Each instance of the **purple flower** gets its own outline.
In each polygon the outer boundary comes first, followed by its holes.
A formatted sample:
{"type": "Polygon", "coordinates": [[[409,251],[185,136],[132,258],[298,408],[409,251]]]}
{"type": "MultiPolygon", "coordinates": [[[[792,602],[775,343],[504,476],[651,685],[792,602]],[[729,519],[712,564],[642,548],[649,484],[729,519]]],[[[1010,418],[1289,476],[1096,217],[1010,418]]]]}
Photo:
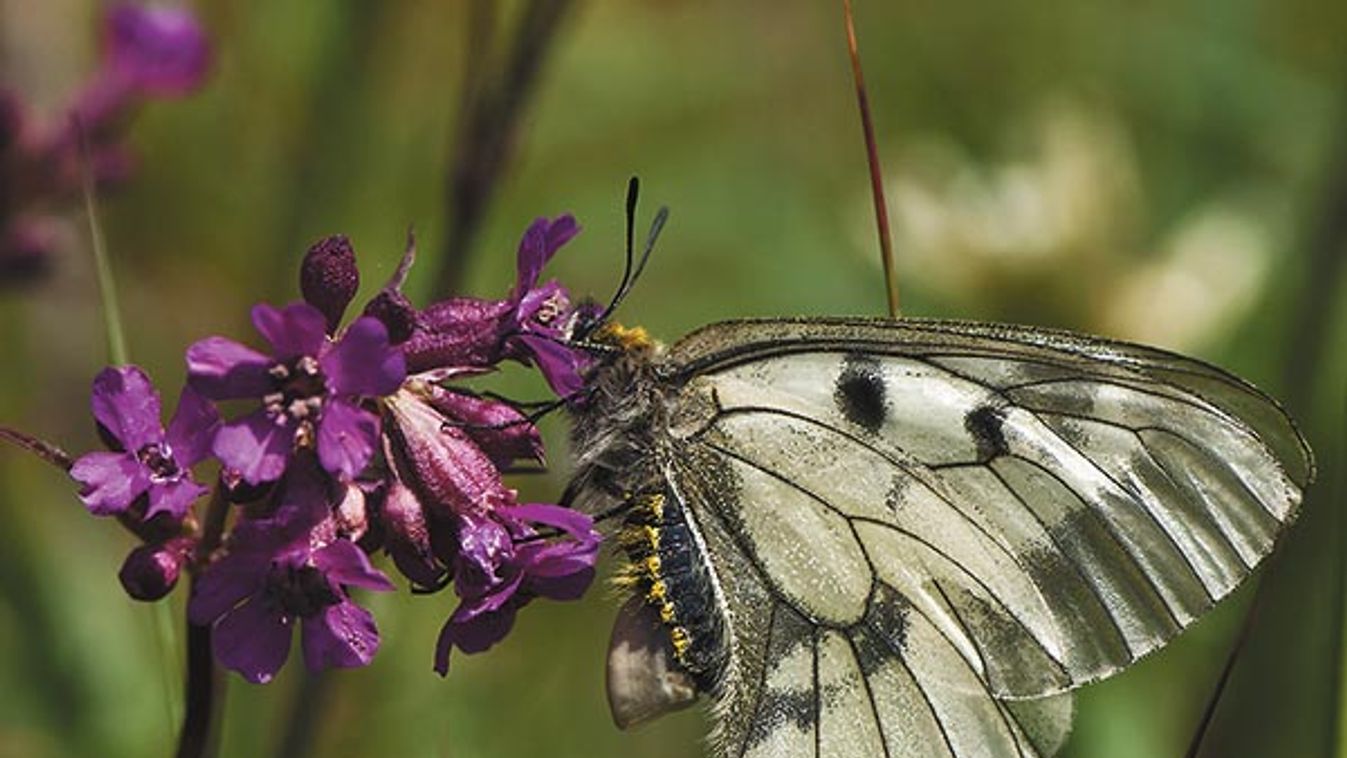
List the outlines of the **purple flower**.
{"type": "Polygon", "coordinates": [[[63,242],[68,233],[64,224],[57,218],[45,215],[24,213],[11,218],[0,233],[0,286],[28,282],[46,275],[53,268],[54,252],[63,242]]]}
{"type": "Polygon", "coordinates": [[[572,306],[567,290],[554,280],[540,286],[537,282],[542,270],[559,249],[579,233],[579,226],[571,215],[565,214],[554,219],[537,218],[526,231],[517,251],[517,283],[509,301],[514,304],[504,347],[504,355],[526,362],[533,361],[555,392],[562,397],[571,397],[583,387],[583,371],[588,367],[589,354],[567,345],[577,312],[572,306]]]}
{"type": "Polygon", "coordinates": [[[509,319],[515,308],[510,300],[495,301],[463,297],[437,302],[417,312],[412,334],[402,347],[408,358],[408,370],[414,373],[447,366],[490,367],[502,360],[502,336],[508,329],[509,319]]]}
{"type": "Polygon", "coordinates": [[[148,6],[126,3],[110,7],[105,19],[104,38],[104,65],[109,76],[146,95],[164,97],[180,96],[195,90],[204,79],[210,63],[210,45],[199,22],[190,9],[161,6],[148,6]]]}
{"type": "Polygon", "coordinates": [[[419,372],[442,366],[493,366],[506,358],[536,364],[558,396],[571,397],[583,387],[583,374],[590,360],[586,352],[567,345],[578,314],[566,289],[554,280],[540,286],[536,283],[545,265],[557,251],[580,231],[573,217],[568,214],[553,219],[539,218],[525,231],[517,253],[517,282],[507,300],[455,298],[430,305],[417,314],[417,323],[405,347],[410,371],[419,372]]]}
{"type": "Polygon", "coordinates": [[[160,399],[146,374],[136,366],[105,368],[93,381],[92,404],[94,417],[113,451],[88,453],[76,461],[69,474],[83,486],[80,496],[89,511],[99,516],[126,512],[139,497],[146,495],[145,519],[165,512],[178,521],[207,489],[192,478],[189,468],[205,458],[220,421],[215,408],[188,386],[183,389],[176,412],[166,432],[161,423],[160,399]]]}
{"type": "Polygon", "coordinates": [[[405,474],[405,479],[425,506],[444,516],[484,513],[502,506],[515,505],[515,493],[503,485],[500,472],[491,458],[465,430],[449,423],[445,417],[416,392],[404,389],[387,399],[386,406],[390,412],[390,455],[394,469],[405,474]]]}
{"type": "Polygon", "coordinates": [[[311,305],[301,303],[278,308],[261,303],[253,309],[252,321],[271,346],[270,356],[220,336],[197,341],[188,351],[189,382],[204,395],[217,400],[259,397],[264,407],[244,418],[225,424],[216,436],[213,451],[222,462],[252,484],[276,480],[282,475],[294,449],[315,446],[323,468],[350,481],[366,467],[377,447],[380,417],[360,405],[361,398],[383,396],[394,392],[405,378],[405,366],[401,351],[389,345],[386,329],[376,318],[358,318],[334,344],[326,336],[326,316],[311,305]]]}
{"type": "Polygon", "coordinates": [[[467,653],[485,651],[509,633],[518,610],[538,596],[564,601],[578,599],[593,581],[600,535],[594,531],[592,519],[581,513],[555,505],[534,504],[496,509],[488,518],[465,518],[459,526],[460,555],[455,568],[455,587],[461,601],[441,631],[435,657],[435,670],[442,675],[447,674],[451,649],[457,647],[467,653]],[[567,538],[551,541],[542,538],[530,524],[560,529],[567,538]]]}
{"type": "Polygon", "coordinates": [[[429,403],[443,415],[447,422],[457,425],[488,455],[497,469],[507,468],[520,458],[544,463],[543,443],[537,427],[511,405],[434,385],[427,387],[429,403]]]}
{"type": "Polygon", "coordinates": [[[351,541],[336,536],[338,526],[324,516],[332,510],[323,477],[309,466],[300,466],[287,473],[278,510],[268,518],[240,520],[231,535],[225,555],[202,573],[188,606],[189,619],[197,625],[214,625],[213,643],[216,659],[254,684],[270,681],[288,657],[294,625],[300,624],[305,663],[310,670],[368,665],[377,651],[379,639],[372,615],[349,599],[348,586],[384,591],[395,589],[388,579],[370,564],[364,552],[351,541]]]}

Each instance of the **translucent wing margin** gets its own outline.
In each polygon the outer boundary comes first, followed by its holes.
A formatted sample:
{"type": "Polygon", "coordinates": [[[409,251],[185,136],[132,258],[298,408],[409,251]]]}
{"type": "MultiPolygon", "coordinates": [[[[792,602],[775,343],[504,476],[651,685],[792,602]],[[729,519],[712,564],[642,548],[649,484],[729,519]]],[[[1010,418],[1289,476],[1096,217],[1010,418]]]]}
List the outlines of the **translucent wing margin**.
{"type": "Polygon", "coordinates": [[[737,654],[722,697],[722,755],[885,755],[895,758],[1050,755],[1065,732],[1062,709],[1002,701],[1050,696],[1109,675],[1168,641],[1248,575],[1292,519],[1314,467],[1306,444],[1278,405],[1249,385],[1210,365],[1148,348],[1039,329],[939,321],[809,321],[732,322],[708,327],[673,346],[667,366],[682,388],[671,428],[677,457],[669,475],[704,532],[717,574],[732,568],[736,580],[725,598],[737,654]]]}

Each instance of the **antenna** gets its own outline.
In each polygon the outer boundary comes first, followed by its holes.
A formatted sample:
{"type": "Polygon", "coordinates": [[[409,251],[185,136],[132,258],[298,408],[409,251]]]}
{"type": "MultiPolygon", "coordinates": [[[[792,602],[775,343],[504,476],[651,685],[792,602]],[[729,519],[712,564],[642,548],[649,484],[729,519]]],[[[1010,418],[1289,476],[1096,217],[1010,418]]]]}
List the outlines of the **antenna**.
{"type": "Polygon", "coordinates": [[[596,323],[604,323],[623,301],[641,275],[653,251],[656,242],[669,216],[669,209],[663,205],[658,209],[652,223],[639,261],[633,270],[634,257],[633,252],[635,216],[639,192],[639,177],[633,176],[629,181],[625,206],[626,228],[625,262],[623,277],[609,304],[598,319],[596,323]]]}

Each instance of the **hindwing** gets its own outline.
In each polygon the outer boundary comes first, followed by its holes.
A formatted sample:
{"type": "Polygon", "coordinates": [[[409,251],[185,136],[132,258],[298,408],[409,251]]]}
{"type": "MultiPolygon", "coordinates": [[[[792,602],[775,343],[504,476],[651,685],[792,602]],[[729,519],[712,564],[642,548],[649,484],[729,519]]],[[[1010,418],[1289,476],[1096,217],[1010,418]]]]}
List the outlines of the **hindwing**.
{"type": "Polygon", "coordinates": [[[667,432],[667,482],[703,541],[731,637],[728,669],[719,687],[717,751],[723,756],[887,756],[894,758],[1052,755],[1067,734],[1070,688],[1110,675],[1168,641],[1246,577],[1292,519],[1314,466],[1304,441],[1274,401],[1219,368],[1161,351],[1049,330],[943,321],[797,320],[718,323],[673,346],[663,367],[679,389],[667,432]]]}

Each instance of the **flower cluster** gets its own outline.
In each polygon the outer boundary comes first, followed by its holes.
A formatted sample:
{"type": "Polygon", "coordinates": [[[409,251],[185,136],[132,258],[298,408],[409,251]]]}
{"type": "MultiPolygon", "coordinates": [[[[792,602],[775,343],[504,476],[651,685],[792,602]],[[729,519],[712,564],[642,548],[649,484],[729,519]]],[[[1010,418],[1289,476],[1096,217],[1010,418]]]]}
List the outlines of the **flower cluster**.
{"type": "Polygon", "coordinates": [[[210,45],[196,17],[185,8],[117,4],[109,7],[103,17],[100,64],[56,118],[46,120],[15,91],[0,88],[0,237],[0,283],[33,277],[46,269],[62,231],[61,211],[80,195],[84,160],[96,183],[102,187],[118,184],[130,176],[135,160],[122,139],[131,114],[146,100],[182,97],[195,91],[204,81],[211,61],[210,45]]]}
{"type": "Polygon", "coordinates": [[[187,382],[167,430],[160,421],[160,400],[144,372],[135,367],[106,368],[93,383],[93,412],[109,451],[87,453],[70,469],[86,506],[95,515],[115,515],[144,541],[122,566],[121,583],[132,597],[151,601],[169,594],[183,569],[199,572],[187,609],[193,624],[213,626],[216,659],[254,683],[270,681],[289,655],[293,626],[300,626],[305,663],[311,668],[365,666],[380,646],[374,619],[352,596],[352,588],[389,591],[394,585],[369,559],[382,550],[417,592],[453,587],[460,601],[441,631],[434,668],[445,674],[451,649],[483,651],[507,634],[519,609],[536,597],[578,599],[592,581],[600,538],[588,516],[558,505],[520,502],[501,476],[520,459],[544,463],[542,441],[532,419],[512,404],[470,392],[452,381],[488,372],[507,359],[536,366],[564,400],[579,389],[588,358],[567,341],[583,312],[558,282],[537,283],[543,266],[579,229],[569,215],[535,221],[519,246],[519,281],[504,300],[458,298],[415,309],[400,290],[415,249],[410,245],[397,274],[348,325],[342,321],[360,283],[353,248],[343,236],[329,237],[311,247],[301,268],[302,303],[255,306],[251,320],[266,346],[260,350],[220,336],[200,340],[187,349],[187,382]],[[218,463],[217,485],[203,517],[193,507],[211,490],[192,472],[210,459],[218,463]],[[225,418],[217,402],[243,411],[225,418]]]}

